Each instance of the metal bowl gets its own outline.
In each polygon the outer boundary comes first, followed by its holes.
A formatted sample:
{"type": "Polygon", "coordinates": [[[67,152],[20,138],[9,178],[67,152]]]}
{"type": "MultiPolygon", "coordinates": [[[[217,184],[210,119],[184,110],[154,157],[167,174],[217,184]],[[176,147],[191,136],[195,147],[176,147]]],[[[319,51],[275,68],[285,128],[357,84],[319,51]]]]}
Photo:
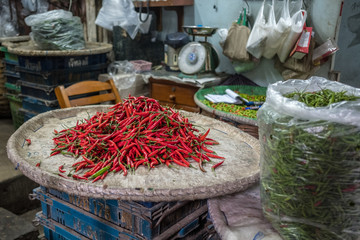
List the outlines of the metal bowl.
{"type": "Polygon", "coordinates": [[[188,34],[190,35],[205,36],[211,36],[216,32],[217,28],[204,26],[183,26],[184,31],[188,34]]]}

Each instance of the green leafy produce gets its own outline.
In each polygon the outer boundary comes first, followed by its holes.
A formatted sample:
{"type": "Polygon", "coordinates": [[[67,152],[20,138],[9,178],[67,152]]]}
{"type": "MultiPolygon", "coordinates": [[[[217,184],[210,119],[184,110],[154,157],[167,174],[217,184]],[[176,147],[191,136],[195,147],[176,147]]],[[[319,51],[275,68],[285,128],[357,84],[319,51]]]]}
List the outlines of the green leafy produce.
{"type": "MultiPolygon", "coordinates": [[[[322,120],[312,121],[278,113],[271,108],[266,106],[258,113],[261,144],[261,197],[264,214],[284,239],[315,240],[354,240],[359,238],[360,226],[360,191],[359,187],[360,175],[360,130],[358,126],[349,125],[322,120]]],[[[346,101],[351,101],[359,99],[344,92],[335,92],[328,90],[322,90],[318,92],[294,92],[285,96],[302,102],[311,107],[323,107],[335,102],[346,101]]]]}
{"type": "MultiPolygon", "coordinates": [[[[201,100],[201,102],[210,107],[223,112],[230,113],[244,117],[254,119],[258,118],[257,117],[257,110],[246,110],[244,109],[248,106],[244,105],[239,105],[224,103],[213,103],[205,99],[206,100],[201,100]]],[[[237,93],[242,97],[243,97],[250,101],[261,102],[265,102],[265,96],[261,95],[251,95],[239,93],[238,91],[234,91],[237,93]]]]}

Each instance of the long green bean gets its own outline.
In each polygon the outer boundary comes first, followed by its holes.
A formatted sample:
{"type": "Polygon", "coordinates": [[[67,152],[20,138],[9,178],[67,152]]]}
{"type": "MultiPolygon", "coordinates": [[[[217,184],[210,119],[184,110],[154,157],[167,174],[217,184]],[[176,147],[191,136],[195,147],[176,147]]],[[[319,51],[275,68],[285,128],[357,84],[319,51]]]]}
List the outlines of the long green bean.
{"type": "MultiPolygon", "coordinates": [[[[289,116],[278,114],[275,114],[270,106],[259,113],[259,131],[261,142],[261,196],[264,214],[285,240],[297,239],[302,240],[354,240],[359,238],[360,228],[360,129],[354,126],[325,121],[312,121],[299,119],[289,116]]],[[[321,93],[293,93],[286,96],[305,102],[308,106],[319,107],[325,106],[338,101],[349,101],[358,99],[357,97],[349,96],[344,92],[336,93],[322,89],[321,93]]]]}

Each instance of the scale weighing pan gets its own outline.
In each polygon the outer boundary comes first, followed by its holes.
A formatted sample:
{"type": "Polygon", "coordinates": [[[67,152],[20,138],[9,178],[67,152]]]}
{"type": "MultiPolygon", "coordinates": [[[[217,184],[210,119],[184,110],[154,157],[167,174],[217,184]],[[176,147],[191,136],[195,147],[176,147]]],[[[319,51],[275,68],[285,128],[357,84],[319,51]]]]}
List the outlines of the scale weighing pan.
{"type": "Polygon", "coordinates": [[[188,34],[191,35],[204,36],[204,37],[208,36],[212,36],[216,32],[217,28],[204,26],[183,26],[183,30],[188,34]]]}

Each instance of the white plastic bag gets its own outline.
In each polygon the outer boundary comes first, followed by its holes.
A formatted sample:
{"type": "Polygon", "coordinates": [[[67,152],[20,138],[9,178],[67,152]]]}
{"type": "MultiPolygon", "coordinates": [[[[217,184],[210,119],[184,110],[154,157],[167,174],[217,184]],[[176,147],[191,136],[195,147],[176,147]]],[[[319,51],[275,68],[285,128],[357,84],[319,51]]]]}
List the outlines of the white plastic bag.
{"type": "Polygon", "coordinates": [[[275,1],[273,0],[271,8],[269,14],[269,24],[271,27],[268,34],[266,45],[263,55],[265,58],[270,59],[274,57],[287,36],[288,36],[292,23],[289,11],[289,0],[283,0],[283,6],[281,9],[281,14],[279,19],[276,24],[275,9],[275,1]]]}
{"type": "Polygon", "coordinates": [[[103,0],[103,4],[95,21],[95,24],[100,26],[108,30],[112,31],[114,25],[121,26],[129,35],[133,39],[134,39],[140,28],[139,14],[135,10],[132,0],[103,0]]]}
{"type": "Polygon", "coordinates": [[[269,31],[269,28],[273,27],[275,27],[270,25],[270,24],[266,19],[265,14],[264,16],[265,4],[266,0],[264,0],[261,6],[257,16],[253,27],[250,34],[249,38],[247,42],[246,49],[251,55],[257,58],[261,58],[262,55],[266,46],[266,43],[269,31]]]}
{"type": "Polygon", "coordinates": [[[291,18],[291,27],[289,32],[287,36],[282,43],[277,53],[279,59],[283,64],[289,55],[296,42],[300,36],[302,32],[307,16],[307,12],[304,10],[298,10],[291,18]]]}

